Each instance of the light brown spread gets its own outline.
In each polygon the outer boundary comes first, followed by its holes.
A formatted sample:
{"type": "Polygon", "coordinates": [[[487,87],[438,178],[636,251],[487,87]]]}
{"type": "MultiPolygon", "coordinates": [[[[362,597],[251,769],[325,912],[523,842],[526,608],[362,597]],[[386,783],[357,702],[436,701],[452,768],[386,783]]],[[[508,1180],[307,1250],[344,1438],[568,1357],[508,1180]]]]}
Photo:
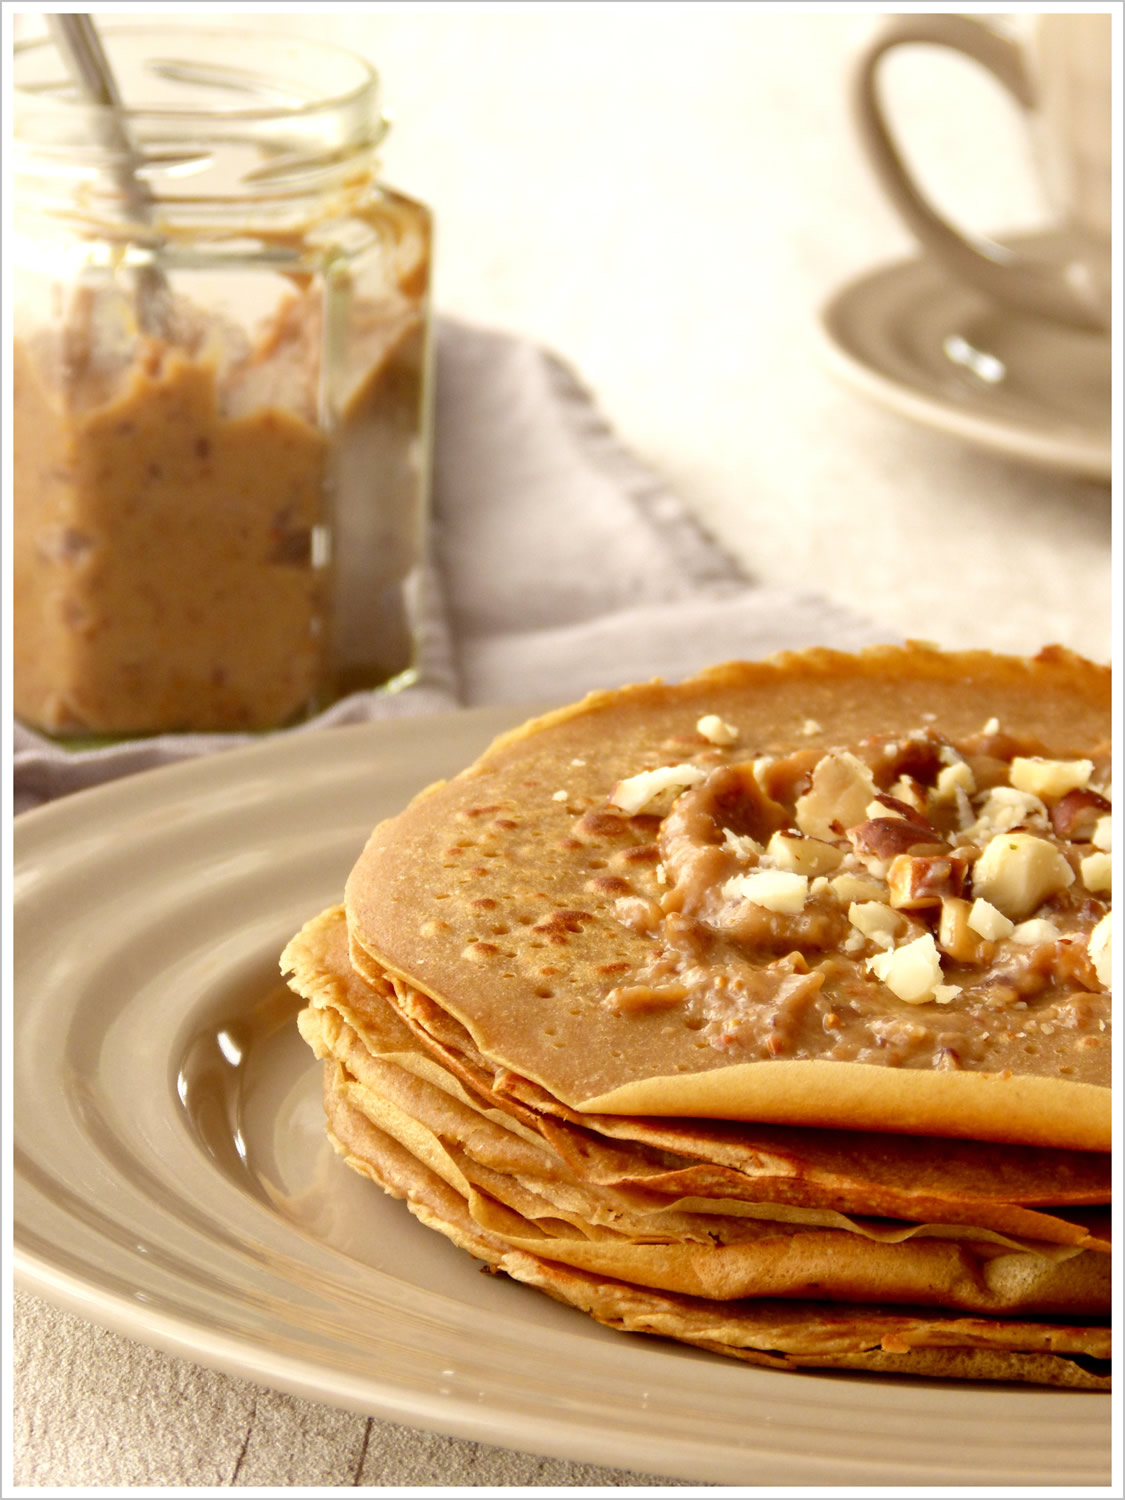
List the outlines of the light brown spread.
{"type": "MultiPolygon", "coordinates": [[[[991,726],[957,745],[927,729],[892,742],[879,740],[715,767],[683,766],[681,785],[632,813],[650,826],[659,898],[622,895],[617,919],[653,940],[650,961],[619,986],[606,985],[603,1003],[620,1013],[674,1012],[702,1046],[718,1049],[732,1062],[774,1058],[843,1060],[913,1068],[1054,1073],[1076,1081],[1104,1082],[1109,1054],[1110,769],[1108,757],[1054,762],[991,726]]],[[[628,780],[613,791],[605,816],[621,816],[638,801],[628,780]]]]}
{"type": "Polygon", "coordinates": [[[17,339],[14,348],[14,708],[24,721],[61,734],[114,734],[165,730],[258,729],[282,725],[315,707],[318,696],[357,685],[373,686],[407,667],[413,651],[401,586],[418,559],[419,429],[426,243],[421,241],[422,262],[384,303],[349,302],[345,326],[326,329],[322,292],[297,284],[255,340],[177,298],[164,311],[160,337],[138,330],[128,295],[116,289],[77,296],[63,328],[17,339]],[[330,606],[339,590],[371,602],[365,618],[333,621],[330,606]],[[325,684],[332,667],[342,680],[325,684]]]}

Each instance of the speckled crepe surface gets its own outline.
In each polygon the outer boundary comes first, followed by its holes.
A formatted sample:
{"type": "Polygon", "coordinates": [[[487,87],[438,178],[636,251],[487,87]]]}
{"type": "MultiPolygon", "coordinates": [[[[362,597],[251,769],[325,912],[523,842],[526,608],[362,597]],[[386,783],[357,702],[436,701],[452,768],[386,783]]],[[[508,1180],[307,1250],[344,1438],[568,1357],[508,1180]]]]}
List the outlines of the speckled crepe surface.
{"type": "Polygon", "coordinates": [[[654,829],[643,818],[627,825],[604,812],[614,786],[639,768],[706,753],[709,765],[908,733],[928,715],[934,730],[954,737],[971,733],[995,713],[1006,730],[1067,756],[1103,750],[1111,735],[1110,673],[1065,653],[1030,661],[974,652],[948,654],[913,646],[853,654],[820,650],[716,668],[676,685],[646,684],[594,697],[502,736],[474,765],[377,827],[347,881],[348,919],[355,953],[426,993],[468,1030],[491,1062],[531,1079],[572,1107],[628,1113],[759,1119],[954,1134],[1106,1149],[1109,1130],[1108,1048],[1094,1088],[1012,1062],[1011,1079],[788,1059],[738,1065],[724,1050],[702,1043],[686,1012],[616,1010],[602,1001],[609,984],[642,985],[653,936],[645,925],[617,920],[619,901],[661,901],[663,870],[652,865],[654,829]],[[707,712],[736,727],[739,738],[728,750],[691,737],[698,718],[707,712]],[[588,1102],[627,1091],[626,1105],[588,1102]]]}
{"type": "MultiPolygon", "coordinates": [[[[323,726],[496,702],[568,701],[588,691],[658,674],[677,679],[720,658],[830,642],[848,650],[888,638],[879,628],[814,595],[755,586],[699,529],[676,497],[622,448],[570,371],[532,344],[445,322],[438,330],[434,515],[420,682],[393,697],[356,694],[295,733],[314,733],[323,726]]],[[[20,1484],[72,1486],[277,1485],[623,1485],[654,1482],[641,1476],[509,1452],[360,1417],[250,1385],[101,1331],[21,1293],[14,1309],[13,1477],[20,1484]]],[[[13,804],[19,812],[76,790],[191,755],[214,753],[241,742],[234,736],[170,736],[79,753],[67,752],[15,726],[13,804]]]]}

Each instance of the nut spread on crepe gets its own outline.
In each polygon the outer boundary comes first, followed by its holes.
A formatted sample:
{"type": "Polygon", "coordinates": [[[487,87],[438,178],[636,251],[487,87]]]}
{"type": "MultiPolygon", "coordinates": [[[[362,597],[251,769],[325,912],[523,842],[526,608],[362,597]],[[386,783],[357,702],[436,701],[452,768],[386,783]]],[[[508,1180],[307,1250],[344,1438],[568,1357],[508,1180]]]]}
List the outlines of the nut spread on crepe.
{"type": "Polygon", "coordinates": [[[328,1132],[345,1158],[485,1262],[618,1326],[670,1335],[751,1361],[1103,1387],[1108,1380],[1110,673],[1054,647],[1031,661],[913,646],[847,655],[821,650],[720,667],[676,686],[653,682],[595,696],[501,737],[477,762],[376,829],[347,882],[346,905],[309,923],[281,960],[306,1002],[301,1031],[325,1065],[328,1132]]]}

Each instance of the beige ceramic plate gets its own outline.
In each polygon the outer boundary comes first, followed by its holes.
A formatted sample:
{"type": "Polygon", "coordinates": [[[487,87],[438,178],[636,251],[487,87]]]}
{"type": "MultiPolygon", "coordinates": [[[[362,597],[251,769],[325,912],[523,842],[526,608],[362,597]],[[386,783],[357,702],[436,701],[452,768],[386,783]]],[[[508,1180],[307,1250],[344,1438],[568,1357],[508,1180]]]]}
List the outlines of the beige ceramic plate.
{"type": "MultiPolygon", "coordinates": [[[[955,281],[936,263],[920,256],[871,271],[840,289],[821,312],[820,324],[830,368],[854,389],[901,415],[981,447],[1033,465],[1105,482],[1111,474],[1111,350],[1108,338],[991,308],[977,292],[955,281]]],[[[1050,250],[1048,234],[1013,238],[1027,252],[1050,250]]]]}
{"type": "Polygon", "coordinates": [[[277,953],[303,919],[334,899],[371,826],[427,782],[468,762],[515,714],[494,710],[289,736],[113,783],[15,821],[14,1238],[19,1282],[66,1309],[171,1352],[302,1396],[460,1437],[700,1482],[769,1485],[1089,1485],[1109,1482],[1110,1398],[1027,1388],[965,1387],[855,1377],[772,1374],[670,1344],[616,1335],[520,1285],[481,1275],[475,1263],[337,1162],[323,1138],[318,1068],[291,1026],[293,1007],[277,979],[277,953]]]}

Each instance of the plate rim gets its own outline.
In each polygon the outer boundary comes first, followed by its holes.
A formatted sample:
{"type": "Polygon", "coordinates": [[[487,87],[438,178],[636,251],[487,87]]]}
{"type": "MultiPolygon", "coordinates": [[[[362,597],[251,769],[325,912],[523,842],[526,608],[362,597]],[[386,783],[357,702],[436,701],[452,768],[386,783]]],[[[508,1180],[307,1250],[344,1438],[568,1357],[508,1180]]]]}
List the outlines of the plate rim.
{"type": "MultiPolygon", "coordinates": [[[[44,1259],[17,1242],[18,1214],[13,1212],[13,1267],[15,1284],[84,1319],[181,1358],[306,1399],[448,1435],[583,1462],[700,1482],[738,1483],[731,1464],[756,1458],[754,1449],[744,1443],[716,1452],[672,1451],[646,1431],[647,1451],[637,1452],[638,1435],[577,1430],[562,1417],[542,1415],[516,1433],[503,1412],[490,1412],[483,1423],[480,1405],[445,1398],[420,1409],[416,1398],[384,1382],[377,1382],[379,1397],[373,1400],[370,1378],[350,1400],[339,1376],[326,1391],[323,1366],[286,1358],[283,1369],[269,1367],[277,1359],[253,1340],[211,1331],[201,1345],[199,1328],[162,1312],[141,1311],[119,1296],[44,1259]]],[[[293,758],[321,760],[334,775],[374,743],[389,741],[408,746],[427,736],[443,746],[442,758],[465,765],[453,752],[462,734],[483,745],[495,734],[528,718],[537,709],[522,705],[490,705],[483,708],[412,715],[336,727],[327,742],[319,733],[276,738],[147,769],[28,810],[13,820],[14,873],[18,870],[20,846],[45,844],[66,834],[71,825],[110,816],[124,798],[133,807],[150,799],[165,803],[201,785],[228,786],[293,758]]],[[[754,1370],[724,1360],[720,1380],[745,1377],[752,1392],[755,1377],[786,1382],[776,1392],[829,1391],[835,1385],[889,1395],[906,1409],[908,1385],[839,1380],[832,1376],[754,1370]]],[[[1045,1397],[1059,1402],[1079,1399],[1089,1420],[1108,1411],[1109,1396],[1026,1388],[1006,1394],[1028,1396],[1029,1411],[1045,1397]]],[[[967,1388],[940,1386],[929,1385],[927,1399],[954,1406],[967,1388]]],[[[806,1454],[804,1477],[780,1476],[773,1483],[823,1483],[813,1472],[821,1460],[806,1454]]],[[[915,1481],[904,1480],[897,1460],[891,1477],[857,1482],[951,1482],[928,1469],[915,1481]]],[[[631,1363],[633,1342],[622,1340],[610,1363],[631,1363]]],[[[792,1454],[771,1457],[784,1470],[794,1462],[792,1454]]],[[[13,933],[20,900],[17,890],[13,904],[13,933]]],[[[14,1035],[18,1020],[14,1005],[10,1024],[14,1035]]],[[[585,1342],[590,1351],[605,1347],[585,1342]]],[[[1013,1482],[1008,1476],[990,1482],[1013,1482]]],[[[873,1457],[867,1467],[880,1467],[873,1457]]]]}

